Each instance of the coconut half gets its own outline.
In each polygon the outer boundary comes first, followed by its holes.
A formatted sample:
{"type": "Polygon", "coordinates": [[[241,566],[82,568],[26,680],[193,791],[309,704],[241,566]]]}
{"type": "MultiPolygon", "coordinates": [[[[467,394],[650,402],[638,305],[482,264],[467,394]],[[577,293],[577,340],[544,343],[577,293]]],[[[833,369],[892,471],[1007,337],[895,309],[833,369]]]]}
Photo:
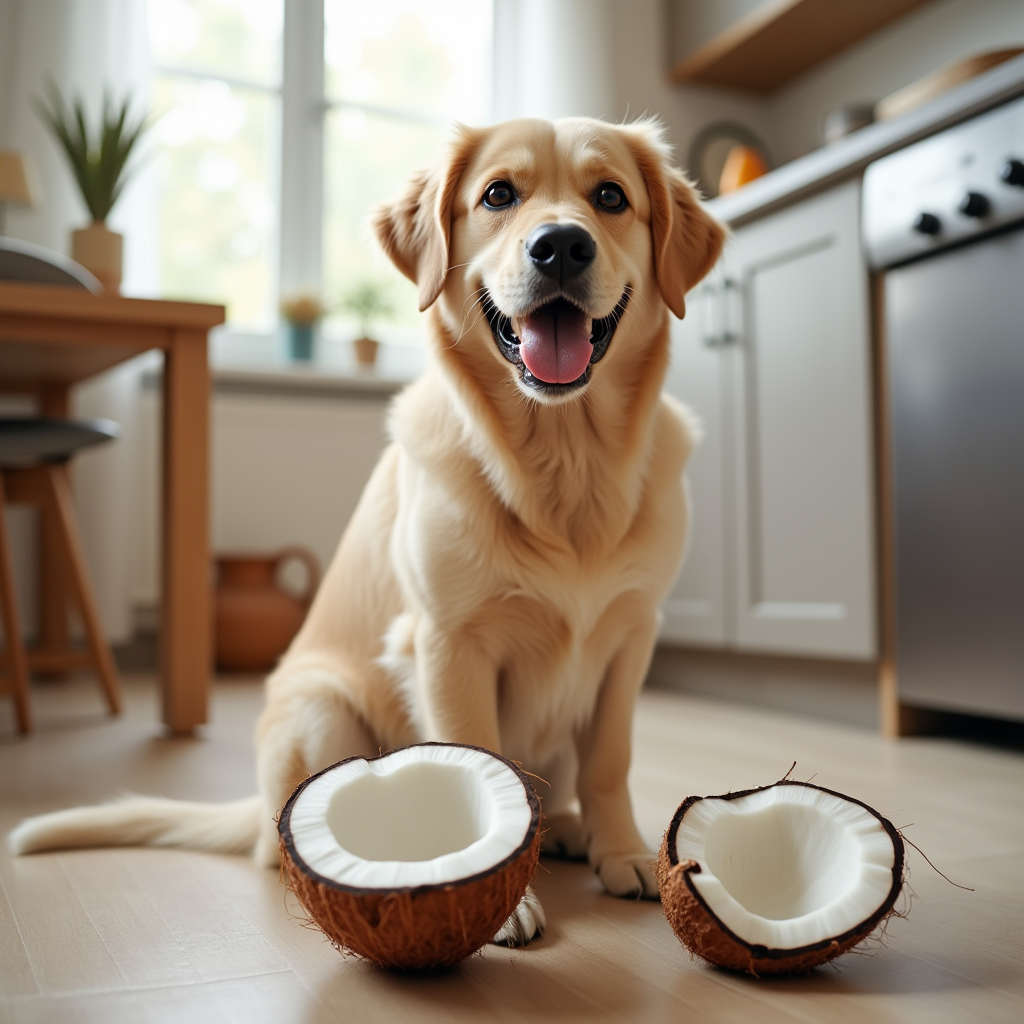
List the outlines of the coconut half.
{"type": "Polygon", "coordinates": [[[278,820],[283,874],[306,911],[342,952],[354,952],[385,967],[420,969],[453,965],[488,943],[516,908],[534,874],[539,855],[541,806],[528,778],[514,763],[481,748],[456,744],[423,743],[372,758],[352,757],[312,776],[294,791],[278,820]]]}
{"type": "Polygon", "coordinates": [[[691,953],[713,964],[758,975],[805,971],[824,963],[858,944],[889,914],[902,888],[905,846],[895,827],[875,810],[854,798],[810,784],[785,780],[768,787],[704,798],[691,796],[680,805],[664,837],[657,866],[664,913],[681,941],[691,953]]]}

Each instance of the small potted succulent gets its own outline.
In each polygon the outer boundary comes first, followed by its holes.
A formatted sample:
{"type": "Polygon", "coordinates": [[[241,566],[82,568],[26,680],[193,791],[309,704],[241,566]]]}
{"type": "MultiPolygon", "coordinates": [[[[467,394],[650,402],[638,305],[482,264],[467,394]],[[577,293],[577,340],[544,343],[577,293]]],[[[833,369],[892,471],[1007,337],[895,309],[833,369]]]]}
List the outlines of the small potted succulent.
{"type": "Polygon", "coordinates": [[[282,298],[280,305],[281,313],[287,324],[288,349],[291,359],[295,361],[310,361],[313,355],[314,329],[325,313],[325,309],[319,298],[312,292],[306,291],[291,294],[282,298]]]}
{"type": "Polygon", "coordinates": [[[130,115],[130,99],[126,98],[118,105],[104,94],[101,122],[96,137],[88,130],[82,98],[77,96],[70,110],[55,84],[51,85],[49,101],[36,103],[37,112],[53,133],[67,156],[84,202],[92,218],[90,226],[72,232],[72,257],[97,277],[107,292],[115,293],[119,291],[122,274],[123,237],[107,228],[106,221],[131,175],[128,160],[136,145],[151,123],[148,113],[135,118],[130,115]]]}
{"type": "Polygon", "coordinates": [[[368,367],[374,365],[377,357],[379,342],[371,336],[374,322],[392,317],[396,311],[389,293],[391,287],[388,283],[365,278],[351,287],[343,296],[340,303],[341,308],[353,315],[359,323],[359,336],[354,341],[357,362],[361,366],[368,367]]]}

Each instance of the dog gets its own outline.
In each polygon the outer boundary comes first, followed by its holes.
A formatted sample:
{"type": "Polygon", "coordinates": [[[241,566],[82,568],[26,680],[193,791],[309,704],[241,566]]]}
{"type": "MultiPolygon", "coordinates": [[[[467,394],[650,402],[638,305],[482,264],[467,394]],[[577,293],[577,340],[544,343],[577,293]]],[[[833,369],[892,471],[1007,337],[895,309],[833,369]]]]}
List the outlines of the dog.
{"type": "MultiPolygon", "coordinates": [[[[607,892],[622,897],[658,898],[651,856],[635,825],[627,786],[633,706],[648,667],[659,627],[659,609],[683,558],[688,515],[683,473],[697,434],[690,413],[661,391],[670,353],[669,314],[685,315],[684,296],[716,263],[725,235],[670,157],[660,129],[650,121],[616,125],[575,117],[558,121],[518,120],[487,128],[457,128],[443,163],[413,176],[397,200],[376,210],[372,224],[385,254],[417,287],[430,347],[427,368],[393,401],[390,437],[298,636],[266,684],[267,702],[257,727],[258,796],[222,806],[139,798],[29,818],[10,833],[10,847],[17,854],[59,847],[154,844],[252,854],[262,866],[278,864],[277,814],[296,784],[334,761],[426,740],[468,743],[503,753],[546,781],[544,852],[589,860],[607,892]]],[[[522,945],[544,928],[543,911],[531,890],[495,941],[522,945]]]]}

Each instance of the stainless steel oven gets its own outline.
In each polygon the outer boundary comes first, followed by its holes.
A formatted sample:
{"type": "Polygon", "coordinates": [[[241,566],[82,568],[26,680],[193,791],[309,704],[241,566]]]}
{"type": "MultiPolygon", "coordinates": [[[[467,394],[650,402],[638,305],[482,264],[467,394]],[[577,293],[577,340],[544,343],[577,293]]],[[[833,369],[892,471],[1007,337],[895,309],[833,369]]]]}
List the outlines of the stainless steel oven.
{"type": "Polygon", "coordinates": [[[870,264],[883,273],[883,337],[889,430],[895,589],[895,666],[901,703],[1024,720],[1024,100],[1019,100],[878,161],[866,172],[863,207],[865,244],[870,264]]]}

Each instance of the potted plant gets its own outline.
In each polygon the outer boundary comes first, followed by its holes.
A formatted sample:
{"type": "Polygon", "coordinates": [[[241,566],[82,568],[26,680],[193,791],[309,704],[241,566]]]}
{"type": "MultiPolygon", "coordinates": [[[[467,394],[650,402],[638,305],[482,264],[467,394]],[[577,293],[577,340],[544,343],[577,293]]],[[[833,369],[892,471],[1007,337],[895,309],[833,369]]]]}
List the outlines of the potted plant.
{"type": "Polygon", "coordinates": [[[73,109],[69,109],[56,86],[51,86],[49,103],[39,101],[37,111],[56,137],[67,156],[92,222],[89,227],[72,232],[72,257],[97,277],[106,291],[118,293],[122,275],[123,237],[107,228],[106,221],[130,177],[128,160],[139,139],[151,125],[147,113],[134,119],[129,116],[130,99],[126,98],[118,108],[105,93],[99,134],[94,138],[87,127],[83,103],[80,97],[75,98],[73,109]]]}
{"type": "Polygon", "coordinates": [[[325,311],[324,307],[316,295],[309,291],[294,293],[283,298],[280,304],[280,309],[288,327],[288,348],[291,359],[297,361],[311,361],[313,353],[314,327],[323,316],[325,311]]]}
{"type": "Polygon", "coordinates": [[[388,283],[369,279],[365,279],[352,286],[342,298],[340,304],[342,308],[355,316],[359,324],[359,336],[354,341],[357,362],[361,366],[372,366],[376,361],[379,342],[371,336],[373,322],[394,316],[394,305],[389,294],[390,287],[388,283]]]}

